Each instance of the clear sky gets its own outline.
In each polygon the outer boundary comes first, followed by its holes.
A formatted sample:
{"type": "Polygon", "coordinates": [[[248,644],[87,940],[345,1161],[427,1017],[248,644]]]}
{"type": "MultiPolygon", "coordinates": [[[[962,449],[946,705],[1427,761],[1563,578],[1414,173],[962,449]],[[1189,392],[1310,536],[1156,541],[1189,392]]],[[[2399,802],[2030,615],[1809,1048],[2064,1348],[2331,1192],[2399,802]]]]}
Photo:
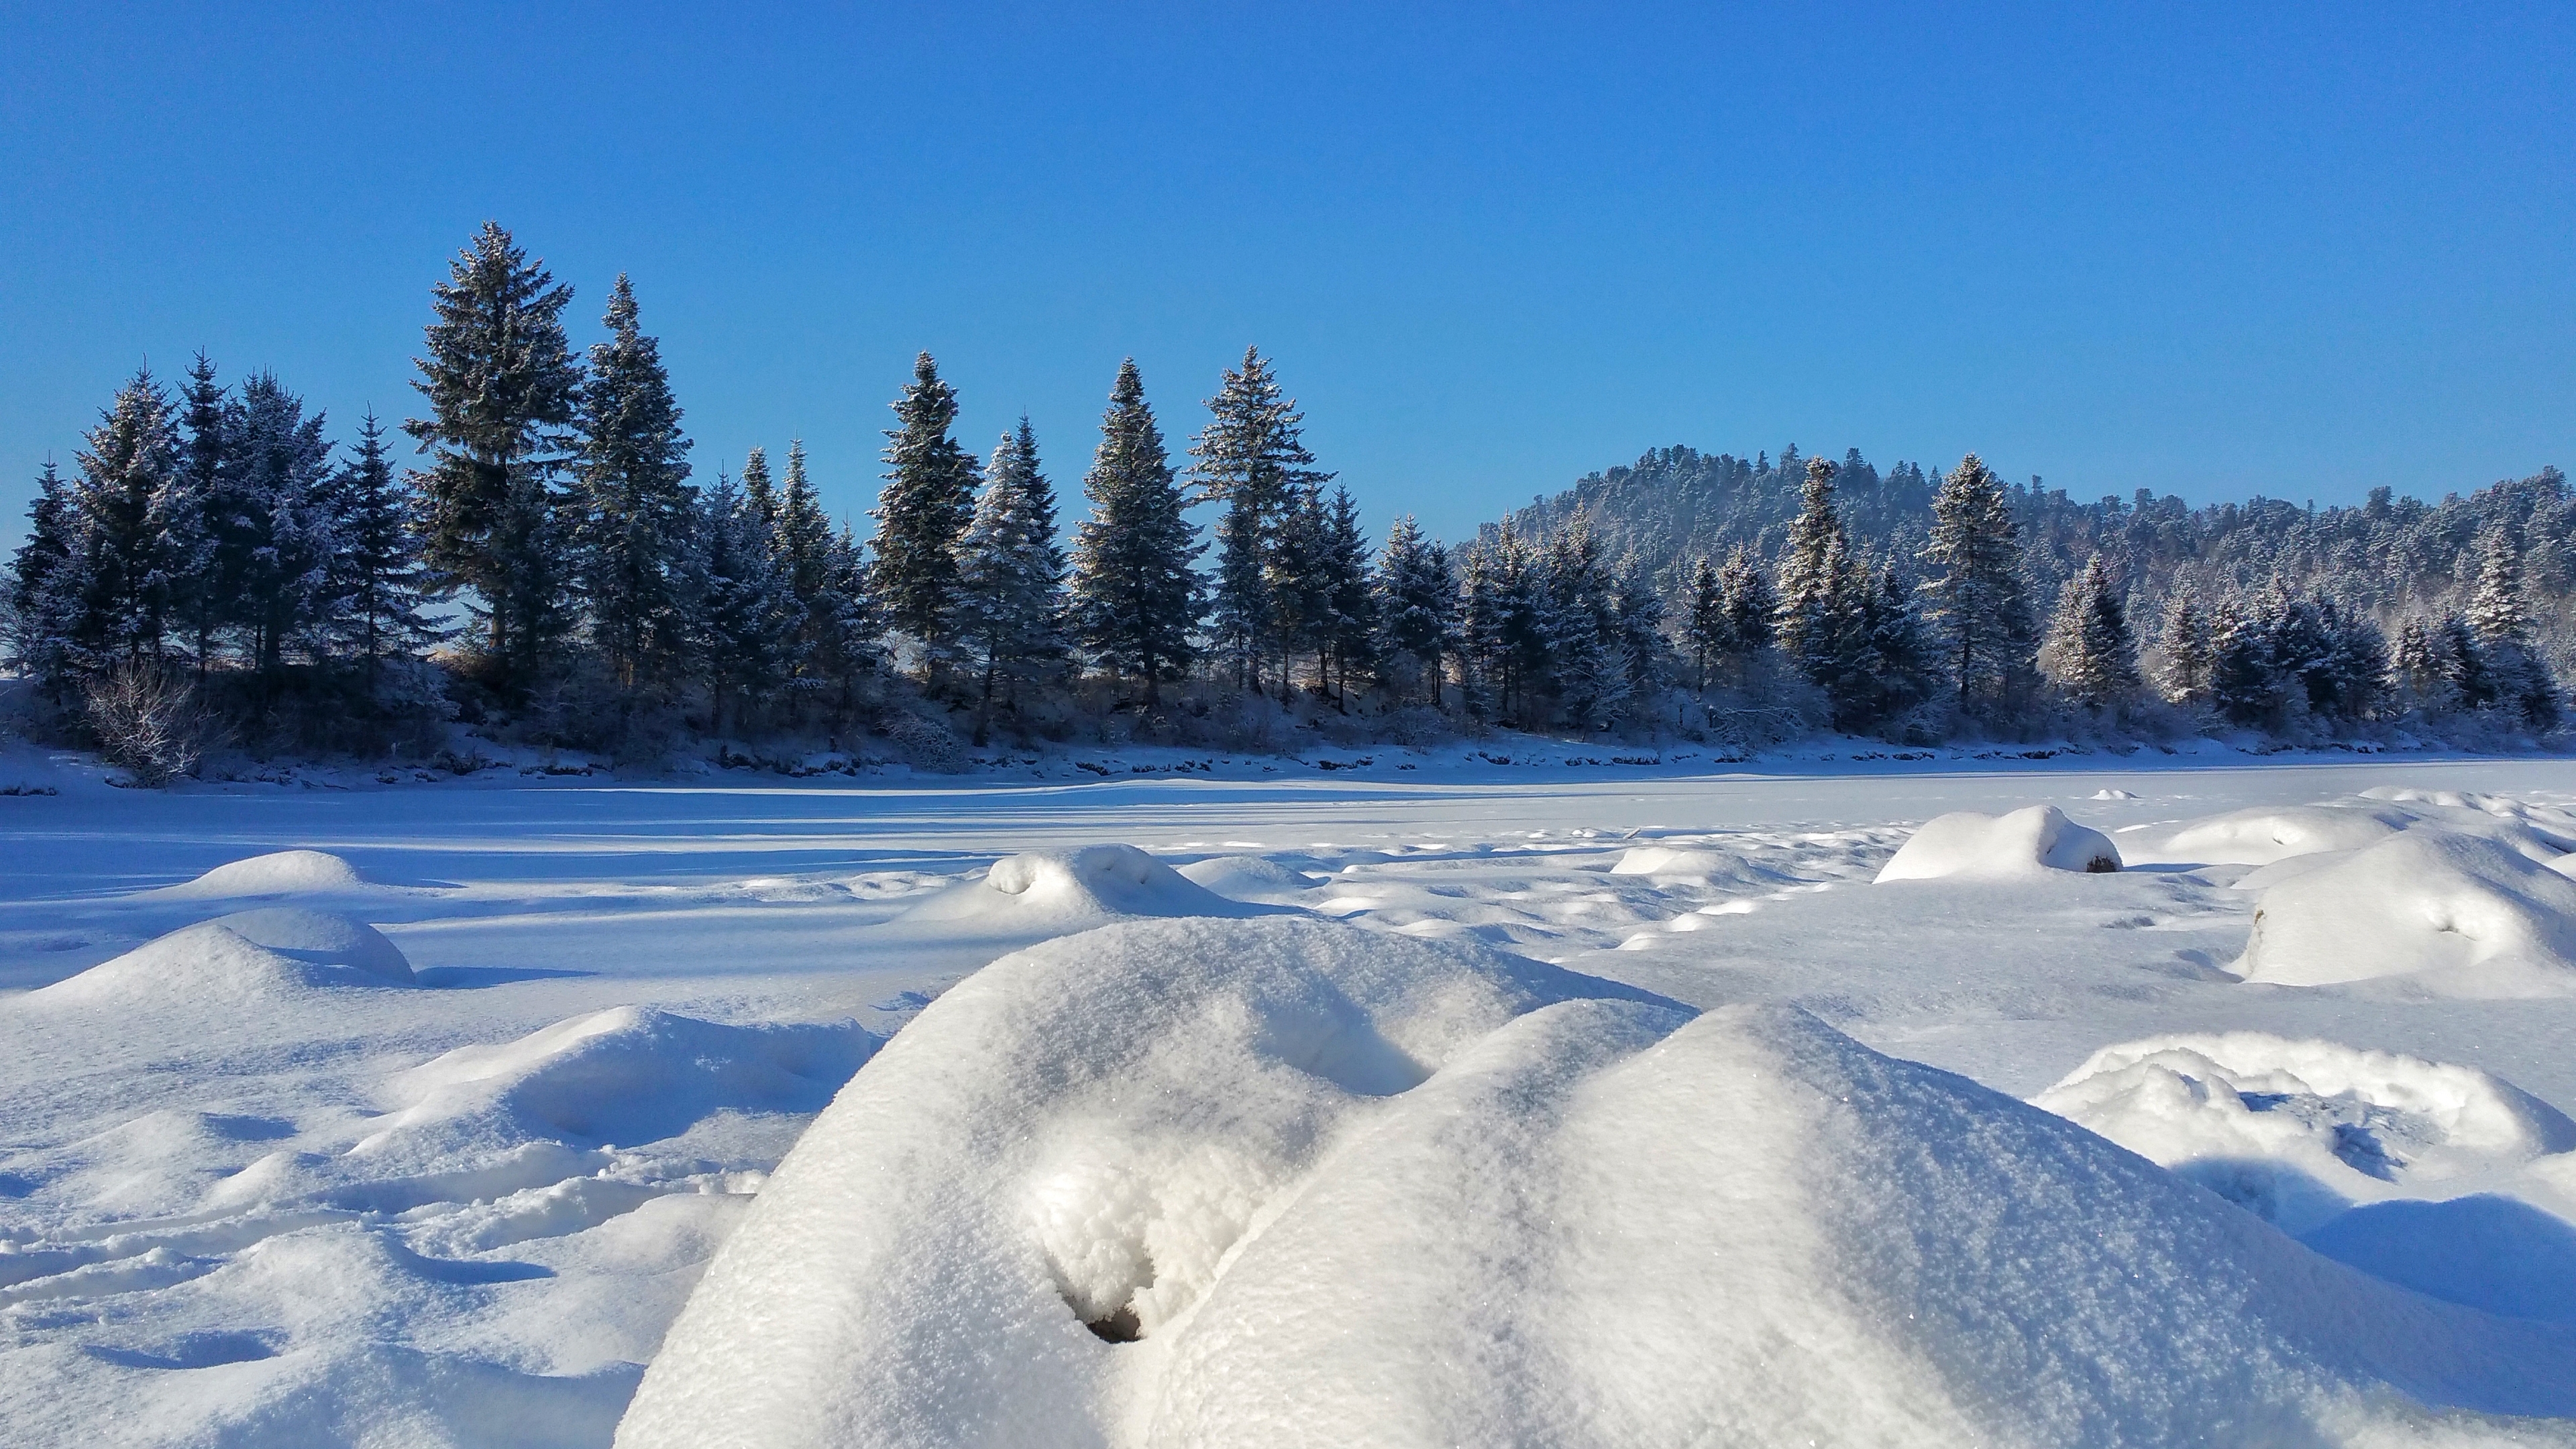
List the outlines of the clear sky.
{"type": "Polygon", "coordinates": [[[980,453],[1024,410],[1071,513],[1117,361],[1132,353],[1178,450],[1225,367],[1258,343],[1308,411],[1310,444],[1383,522],[1408,510],[1444,536],[1652,446],[1824,450],[1945,464],[1967,450],[2085,497],[2129,490],[2347,501],[2379,483],[2431,497],[2576,459],[2576,5],[1510,6],[849,7],[41,5],[5,0],[0,41],[0,537],[16,538],[37,466],[69,457],[116,383],[145,358],[167,377],[203,347],[232,375],[272,368],[349,431],[363,406],[403,418],[430,285],[483,218],[498,218],[575,288],[576,341],[592,341],[610,280],[627,270],[670,364],[703,472],[801,434],[836,512],[869,506],[888,403],[925,347],[963,391],[963,441],[980,453]]]}

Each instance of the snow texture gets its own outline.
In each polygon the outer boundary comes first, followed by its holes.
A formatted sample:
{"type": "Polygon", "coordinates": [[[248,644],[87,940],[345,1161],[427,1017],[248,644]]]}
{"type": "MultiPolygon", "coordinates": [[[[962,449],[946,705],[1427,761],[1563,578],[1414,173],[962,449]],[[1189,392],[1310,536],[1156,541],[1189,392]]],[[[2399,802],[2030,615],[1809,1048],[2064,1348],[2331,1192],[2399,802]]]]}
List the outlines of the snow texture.
{"type": "Polygon", "coordinates": [[[119,1005],[145,1008],[202,1002],[234,1004],[273,1001],[300,992],[338,987],[412,985],[415,977],[400,948],[373,927],[336,914],[278,906],[237,913],[175,932],[30,995],[28,1001],[48,1005],[119,1005]]]}
{"type": "Polygon", "coordinates": [[[2576,993],[2576,882],[2495,839],[2420,825],[2267,886],[2236,971],[2248,981],[2291,986],[2316,986],[2399,978],[2426,992],[2472,997],[2519,997],[2576,993]]]}
{"type": "Polygon", "coordinates": [[[1948,878],[2003,880],[2039,876],[2050,871],[2105,873],[2121,869],[2121,854],[2105,834],[2073,823],[2056,806],[2032,806],[1997,817],[1973,812],[1954,812],[1928,821],[1888,862],[1876,878],[1880,883],[1948,878]]]}

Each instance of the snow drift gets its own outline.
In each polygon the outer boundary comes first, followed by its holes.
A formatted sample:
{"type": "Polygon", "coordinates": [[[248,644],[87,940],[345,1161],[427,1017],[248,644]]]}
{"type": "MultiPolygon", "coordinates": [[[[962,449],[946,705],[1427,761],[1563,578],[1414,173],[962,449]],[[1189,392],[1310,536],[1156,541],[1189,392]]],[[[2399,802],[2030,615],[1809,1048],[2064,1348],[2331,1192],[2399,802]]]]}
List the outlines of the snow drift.
{"type": "Polygon", "coordinates": [[[2055,806],[2032,806],[1997,817],[1974,812],[1956,812],[1933,818],[1908,839],[1876,877],[1878,883],[1953,877],[1996,880],[2029,878],[2050,871],[2109,872],[2121,869],[2121,854],[2105,834],[2073,823],[2055,806]]]}
{"type": "Polygon", "coordinates": [[[318,850],[294,849],[251,857],[213,868],[191,881],[150,892],[156,896],[183,898],[228,898],[304,894],[344,894],[380,889],[344,858],[318,850]]]}
{"type": "Polygon", "coordinates": [[[959,883],[903,913],[896,921],[907,924],[969,925],[1007,929],[1071,929],[1129,917],[1241,916],[1265,909],[1225,898],[1188,879],[1131,845],[1101,844],[1066,852],[1028,852],[999,860],[981,879],[959,883]]]}
{"type": "Polygon", "coordinates": [[[1259,856],[1237,855],[1198,861],[1178,868],[1177,875],[1225,898],[1240,902],[1281,903],[1294,902],[1304,893],[1326,883],[1324,879],[1259,856]]]}
{"type": "Polygon", "coordinates": [[[675,1323],[619,1428],[624,1446],[1442,1444],[2358,1442],[2425,1417],[2401,1399],[2504,1414],[2576,1410],[2576,1332],[2437,1304],[2349,1270],[2084,1129],[1945,1073],[1883,1057],[1792,1008],[1726,1007],[1706,1015],[1554,967],[1302,919],[1126,923],[1008,956],[944,995],[857,1075],[792,1152],[675,1323]]]}
{"type": "Polygon", "coordinates": [[[2576,989],[2576,882],[2497,840],[2418,826],[2265,889],[2237,970],[2248,981],[2309,987],[2399,977],[2440,995],[2505,997],[2563,994],[2576,989]]]}
{"type": "Polygon", "coordinates": [[[2516,1167],[2536,1157],[2576,1149],[2576,1121],[2485,1070],[2386,1052],[2253,1032],[2159,1036],[2104,1048],[2032,1101],[2203,1184],[2294,1232],[2307,1231],[2354,1204],[2516,1167]]]}
{"type": "Polygon", "coordinates": [[[2205,865],[2230,864],[2264,867],[2309,857],[2368,849],[2404,831],[2431,829],[2492,839],[2535,861],[2547,862],[2567,853],[2574,825],[2559,811],[2538,809],[2499,797],[2381,787],[2349,801],[2316,805],[2259,807],[2225,813],[2180,825],[2155,843],[2138,842],[2140,858],[2205,865]]]}
{"type": "Polygon", "coordinates": [[[49,1004],[150,1004],[188,1001],[243,1002],[274,1000],[319,988],[411,985],[415,978],[399,947],[371,926],[337,914],[279,906],[237,913],[166,934],[132,951],[29,994],[26,1001],[49,1004]]]}

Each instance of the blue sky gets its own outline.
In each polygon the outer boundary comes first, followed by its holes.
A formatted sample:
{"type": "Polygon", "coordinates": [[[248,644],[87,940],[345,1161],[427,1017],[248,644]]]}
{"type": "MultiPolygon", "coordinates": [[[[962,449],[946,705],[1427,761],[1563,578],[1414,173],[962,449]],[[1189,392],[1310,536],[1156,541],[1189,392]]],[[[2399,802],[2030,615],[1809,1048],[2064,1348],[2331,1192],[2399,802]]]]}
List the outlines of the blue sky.
{"type": "Polygon", "coordinates": [[[15,537],[38,465],[70,455],[112,387],[144,357],[167,376],[202,346],[232,375],[269,367],[349,429],[363,406],[402,418],[430,285],[484,217],[498,218],[576,290],[576,340],[590,342],[612,277],[627,270],[674,373],[702,472],[801,434],[836,512],[871,502],[887,405],[925,347],[963,391],[965,444],[979,451],[1025,410],[1070,510],[1118,359],[1134,354],[1177,449],[1224,368],[1257,342],[1308,410],[1310,444],[1383,522],[1406,510],[1453,538],[1505,507],[1665,443],[1747,453],[1784,444],[1944,464],[1966,450],[2073,491],[2353,500],[2379,483],[2431,497],[2576,459],[2576,7],[2322,5],[1930,7],[887,7],[740,15],[648,6],[41,6],[8,2],[0,24],[0,536],[15,537]]]}

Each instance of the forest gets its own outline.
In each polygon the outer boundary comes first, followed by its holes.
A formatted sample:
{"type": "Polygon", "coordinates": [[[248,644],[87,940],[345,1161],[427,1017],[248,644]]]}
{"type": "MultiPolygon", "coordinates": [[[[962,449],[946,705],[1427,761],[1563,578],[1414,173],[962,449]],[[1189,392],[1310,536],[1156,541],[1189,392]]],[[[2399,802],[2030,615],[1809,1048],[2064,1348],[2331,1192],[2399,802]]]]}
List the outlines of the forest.
{"type": "Polygon", "coordinates": [[[24,727],[161,782],[223,755],[454,760],[459,733],[593,752],[633,765],[704,751],[749,760],[898,758],[939,770],[1052,741],[1289,751],[1311,742],[1421,744],[1502,730],[1757,749],[1825,730],[1899,742],[2062,739],[2132,742],[2231,732],[2288,744],[2367,740],[2504,748],[2558,731],[2576,577],[2575,503],[2555,468],[2431,505],[2376,489],[2362,507],[2316,509],[2263,498],[2199,508],[2145,491],[2092,503],[2000,478],[1973,453],[1947,468],[1659,449],[1447,544],[1403,516],[1373,540],[1354,497],[1304,444],[1304,417],[1257,349],[1222,376],[1199,429],[1175,451],[1131,359],[1116,370],[1070,531],[1026,419],[978,458],[954,437],[958,398],[926,352],[897,400],[869,534],[826,516],[799,443],[699,473],[660,350],[623,275],[609,289],[602,342],[577,354],[562,321],[573,291],[489,223],[434,288],[416,382],[421,414],[391,426],[370,414],[342,441],[275,375],[226,380],[202,353],[173,384],[142,370],[115,391],[68,470],[46,465],[0,603],[24,727]]]}

